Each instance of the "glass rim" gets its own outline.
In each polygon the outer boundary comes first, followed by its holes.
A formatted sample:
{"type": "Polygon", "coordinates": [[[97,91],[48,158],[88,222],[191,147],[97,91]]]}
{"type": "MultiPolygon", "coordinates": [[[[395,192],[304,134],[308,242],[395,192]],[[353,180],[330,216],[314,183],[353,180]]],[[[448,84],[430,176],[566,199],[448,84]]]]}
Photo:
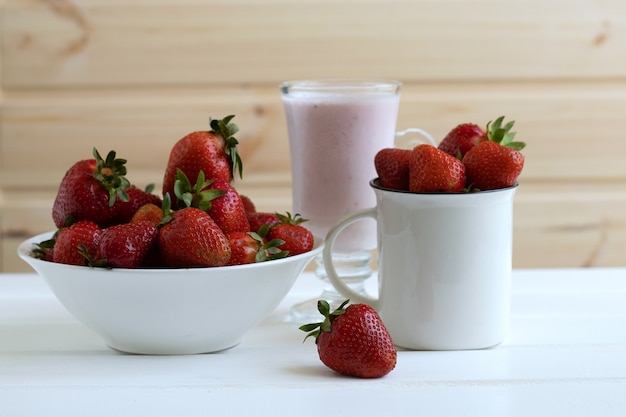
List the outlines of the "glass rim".
{"type": "Polygon", "coordinates": [[[348,78],[332,78],[328,79],[295,80],[282,82],[279,86],[282,94],[287,95],[293,93],[344,93],[349,92],[365,94],[370,93],[388,93],[397,94],[401,90],[402,82],[395,80],[348,78]]]}

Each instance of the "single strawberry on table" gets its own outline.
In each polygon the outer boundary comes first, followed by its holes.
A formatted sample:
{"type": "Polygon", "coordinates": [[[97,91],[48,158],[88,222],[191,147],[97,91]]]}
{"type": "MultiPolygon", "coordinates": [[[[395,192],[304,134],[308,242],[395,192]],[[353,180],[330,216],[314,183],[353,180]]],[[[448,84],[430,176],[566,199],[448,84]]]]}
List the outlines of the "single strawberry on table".
{"type": "Polygon", "coordinates": [[[66,172],[61,182],[53,206],[52,213],[53,221],[58,229],[66,227],[77,221],[86,220],[91,221],[102,227],[106,227],[114,223],[115,211],[113,207],[117,200],[128,201],[128,196],[126,192],[130,185],[125,176],[127,172],[125,167],[126,159],[116,158],[115,151],[110,151],[104,160],[94,147],[93,152],[94,158],[78,161],[66,172]]]}
{"type": "Polygon", "coordinates": [[[292,215],[288,211],[285,215],[276,213],[281,222],[270,227],[265,237],[269,240],[279,239],[285,242],[278,247],[283,251],[288,252],[289,256],[293,256],[307,252],[313,249],[314,243],[314,237],[311,231],[301,225],[308,220],[303,218],[298,214],[292,215]]]}
{"type": "Polygon", "coordinates": [[[325,319],[321,322],[304,325],[299,329],[308,333],[305,339],[314,336],[320,360],[331,369],[344,375],[366,378],[376,378],[385,376],[395,368],[397,360],[397,351],[391,337],[377,312],[371,307],[365,304],[352,304],[344,308],[348,304],[348,300],[343,303],[331,313],[329,303],[321,299],[318,303],[318,309],[325,319]]]}
{"type": "MultiPolygon", "coordinates": [[[[193,179],[197,178],[201,170],[207,179],[221,179],[230,183],[237,172],[242,177],[242,162],[237,150],[238,140],[233,136],[238,130],[238,126],[230,121],[235,116],[230,115],[221,120],[210,120],[211,131],[197,131],[190,133],[181,139],[172,147],[164,176],[163,189],[163,196],[168,192],[171,196],[175,195],[174,187],[178,170],[182,170],[187,177],[193,179]]],[[[178,201],[172,199],[173,208],[178,208],[178,201]]]]}
{"type": "Polygon", "coordinates": [[[525,147],[525,142],[514,141],[515,133],[511,131],[515,121],[509,122],[503,126],[503,116],[488,124],[487,139],[476,146],[466,153],[462,161],[466,171],[467,185],[470,189],[482,191],[509,187],[514,185],[522,171],[524,164],[524,157],[520,151],[525,147]]]}
{"type": "Polygon", "coordinates": [[[397,190],[409,190],[409,161],[411,153],[411,149],[389,148],[384,148],[377,153],[374,160],[375,167],[379,180],[381,186],[387,188],[397,190]]]}
{"type": "Polygon", "coordinates": [[[461,192],[465,187],[465,181],[466,177],[464,165],[460,160],[433,146],[428,144],[423,144],[415,147],[411,152],[409,163],[409,189],[413,192],[461,192]]]}

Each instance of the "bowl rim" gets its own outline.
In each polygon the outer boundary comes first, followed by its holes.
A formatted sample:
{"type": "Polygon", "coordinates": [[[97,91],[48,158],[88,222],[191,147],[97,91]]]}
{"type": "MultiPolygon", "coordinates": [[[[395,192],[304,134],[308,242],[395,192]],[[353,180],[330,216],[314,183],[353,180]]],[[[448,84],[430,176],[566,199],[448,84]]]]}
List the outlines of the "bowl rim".
{"type": "Polygon", "coordinates": [[[23,241],[18,245],[17,250],[18,256],[33,267],[36,265],[44,265],[48,267],[53,267],[74,268],[84,270],[91,270],[95,272],[120,273],[147,274],[170,274],[174,271],[191,271],[199,273],[211,271],[214,272],[266,268],[280,264],[309,260],[322,252],[325,243],[323,239],[314,235],[314,246],[312,250],[304,253],[284,258],[263,262],[247,264],[215,267],[166,268],[168,267],[156,268],[98,268],[50,262],[32,256],[32,250],[33,244],[49,239],[53,236],[56,231],[48,231],[31,237],[23,241]]]}

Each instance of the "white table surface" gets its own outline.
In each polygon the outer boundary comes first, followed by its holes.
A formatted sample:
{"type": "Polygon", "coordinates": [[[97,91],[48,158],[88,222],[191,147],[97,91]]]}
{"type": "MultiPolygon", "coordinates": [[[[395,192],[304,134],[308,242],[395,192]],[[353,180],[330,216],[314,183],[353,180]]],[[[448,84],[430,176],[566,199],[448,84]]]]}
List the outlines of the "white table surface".
{"type": "Polygon", "coordinates": [[[69,315],[35,274],[0,275],[0,416],[212,416],[216,415],[293,416],[333,415],[340,416],[568,416],[626,416],[626,268],[603,269],[547,270],[514,270],[513,281],[511,334],[504,344],[489,350],[450,352],[399,351],[397,368],[384,378],[372,380],[353,379],[334,373],[320,362],[312,339],[305,342],[297,324],[284,320],[292,304],[319,295],[322,283],[310,274],[301,275],[292,291],[271,317],[252,331],[237,348],[214,354],[183,356],[146,356],[122,354],[108,349],[96,335],[69,315]]]}

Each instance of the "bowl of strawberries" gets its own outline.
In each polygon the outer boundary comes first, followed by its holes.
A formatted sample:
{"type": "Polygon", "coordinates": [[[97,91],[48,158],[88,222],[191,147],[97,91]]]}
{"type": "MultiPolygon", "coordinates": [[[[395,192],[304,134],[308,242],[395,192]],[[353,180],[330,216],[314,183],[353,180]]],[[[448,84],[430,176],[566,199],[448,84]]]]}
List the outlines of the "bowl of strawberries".
{"type": "Polygon", "coordinates": [[[119,351],[138,354],[193,354],[220,351],[239,344],[247,332],[270,315],[284,298],[308,263],[321,249],[321,241],[317,240],[312,250],[302,254],[269,261],[232,266],[193,268],[104,268],[63,264],[43,260],[32,256],[34,246],[51,238],[54,231],[33,237],[23,242],[17,252],[42,277],[58,299],[73,316],[99,335],[109,347],[119,351]]]}
{"type": "Polygon", "coordinates": [[[323,240],[314,237],[298,214],[257,211],[252,201],[235,190],[233,178],[242,172],[241,158],[236,151],[237,140],[233,136],[237,129],[230,116],[220,120],[210,120],[211,130],[189,133],[173,145],[164,176],[162,193],[137,187],[129,181],[125,159],[118,158],[113,150],[104,159],[94,147],[92,157],[76,162],[68,169],[61,182],[52,209],[52,216],[56,229],[27,239],[18,248],[18,255],[41,276],[58,299],[73,316],[102,337],[108,346],[119,351],[138,354],[193,354],[220,351],[239,344],[247,332],[270,315],[284,298],[306,266],[322,250],[323,240]]]}

